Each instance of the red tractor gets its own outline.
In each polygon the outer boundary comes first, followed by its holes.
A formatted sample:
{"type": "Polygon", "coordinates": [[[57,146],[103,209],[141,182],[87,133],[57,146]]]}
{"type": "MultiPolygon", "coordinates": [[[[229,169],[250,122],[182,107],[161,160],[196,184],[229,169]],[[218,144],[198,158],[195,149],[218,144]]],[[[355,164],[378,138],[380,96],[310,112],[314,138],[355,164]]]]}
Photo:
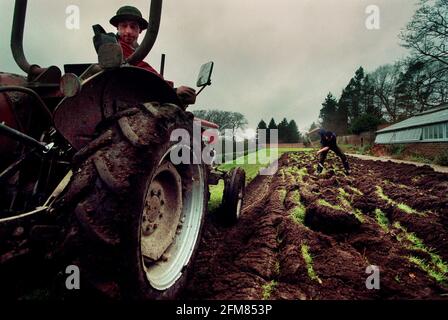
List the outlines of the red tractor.
{"type": "MultiPolygon", "coordinates": [[[[15,60],[26,76],[0,73],[0,270],[1,294],[10,297],[20,293],[20,284],[26,270],[39,277],[36,268],[42,272],[64,270],[67,265],[78,266],[84,288],[93,293],[120,299],[159,299],[176,297],[185,281],[199,244],[209,197],[208,185],[224,177],[225,185],[222,214],[226,223],[235,223],[240,213],[245,186],[245,172],[239,168],[226,173],[217,171],[202,159],[202,151],[206,146],[203,139],[194,139],[194,117],[179,100],[173,89],[157,75],[129,64],[145,59],[156,39],[160,21],[162,0],[152,0],[150,12],[150,28],[141,45],[129,59],[124,61],[120,46],[101,34],[94,37],[99,62],[88,65],[64,65],[65,75],[56,65],[45,68],[27,63],[22,44],[27,0],[16,0],[11,43],[12,52],[15,60]],[[175,131],[188,133],[187,138],[173,141],[172,136],[175,131]],[[177,162],[172,159],[181,154],[190,161],[177,162]],[[198,144],[201,152],[194,152],[198,144]]],[[[197,85],[202,88],[209,85],[213,64],[203,65],[197,85]]],[[[54,281],[57,288],[64,286],[64,274],[54,281]]],[[[215,125],[202,120],[202,131],[215,125]]]]}

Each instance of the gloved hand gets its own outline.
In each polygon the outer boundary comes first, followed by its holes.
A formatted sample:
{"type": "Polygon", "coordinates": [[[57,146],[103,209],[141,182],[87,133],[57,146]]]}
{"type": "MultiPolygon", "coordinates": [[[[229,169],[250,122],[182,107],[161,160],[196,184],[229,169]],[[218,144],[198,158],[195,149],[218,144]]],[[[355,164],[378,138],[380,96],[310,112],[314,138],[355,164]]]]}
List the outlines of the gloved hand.
{"type": "Polygon", "coordinates": [[[196,100],[196,90],[192,88],[185,86],[181,86],[176,89],[176,93],[181,101],[184,105],[194,104],[196,100]]]}

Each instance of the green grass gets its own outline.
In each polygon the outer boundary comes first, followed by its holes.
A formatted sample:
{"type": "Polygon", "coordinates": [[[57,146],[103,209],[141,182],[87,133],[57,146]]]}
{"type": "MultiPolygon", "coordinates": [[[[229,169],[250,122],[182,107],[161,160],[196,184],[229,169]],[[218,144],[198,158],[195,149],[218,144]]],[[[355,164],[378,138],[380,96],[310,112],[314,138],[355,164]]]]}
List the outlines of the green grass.
{"type": "Polygon", "coordinates": [[[295,205],[295,206],[290,215],[291,219],[295,222],[299,224],[304,224],[305,216],[306,212],[306,208],[301,202],[300,194],[298,190],[293,190],[291,198],[295,205]]]}
{"type": "Polygon", "coordinates": [[[367,144],[361,147],[362,146],[358,146],[350,144],[339,144],[339,146],[343,152],[348,153],[363,154],[367,155],[371,155],[371,145],[367,144]]]}
{"type": "Polygon", "coordinates": [[[389,221],[385,213],[381,210],[377,208],[375,211],[376,220],[381,228],[385,231],[389,231],[389,221]]]}
{"type": "Polygon", "coordinates": [[[334,205],[330,203],[323,199],[320,199],[317,201],[318,205],[328,207],[334,210],[344,211],[345,212],[350,211],[354,215],[356,219],[362,223],[364,222],[364,218],[362,212],[358,209],[354,209],[352,208],[350,203],[344,198],[340,199],[342,198],[337,198],[344,202],[343,203],[344,207],[343,207],[339,205],[334,205]]]}
{"type": "Polygon", "coordinates": [[[354,209],[351,204],[352,195],[346,192],[343,188],[339,188],[338,190],[339,192],[338,199],[341,203],[347,210],[352,212],[359,222],[364,223],[365,219],[363,213],[358,209],[354,209]]]}
{"type": "Polygon", "coordinates": [[[254,179],[259,173],[260,169],[265,168],[269,166],[269,164],[273,162],[279,158],[285,153],[290,152],[308,152],[313,149],[307,148],[273,148],[271,149],[265,149],[254,152],[245,156],[240,157],[233,161],[223,164],[218,167],[221,170],[228,171],[235,167],[239,167],[243,168],[246,172],[246,182],[248,183],[254,179]],[[270,163],[260,163],[260,158],[265,155],[263,154],[266,153],[266,158],[269,158],[270,163]],[[254,163],[250,164],[248,159],[255,160],[254,163]],[[275,153],[277,151],[278,157],[274,157],[275,153]]]}
{"type": "Polygon", "coordinates": [[[285,189],[282,189],[278,190],[278,192],[280,196],[280,203],[283,204],[284,204],[287,194],[287,191],[285,189]]]}
{"type": "Polygon", "coordinates": [[[438,255],[431,249],[427,247],[421,239],[417,237],[414,233],[410,232],[398,222],[395,222],[393,226],[400,231],[401,234],[396,235],[397,240],[401,242],[405,239],[409,244],[404,245],[409,249],[417,251],[422,251],[430,256],[430,261],[425,260],[425,259],[413,256],[409,256],[408,259],[411,262],[415,264],[438,282],[446,282],[448,279],[448,264],[438,255]]]}
{"type": "Polygon", "coordinates": [[[358,149],[357,147],[351,144],[338,144],[338,145],[343,152],[346,153],[356,153],[357,149],[358,149]]]}
{"type": "Polygon", "coordinates": [[[307,270],[308,275],[311,280],[314,280],[322,284],[322,282],[321,280],[316,274],[313,267],[313,261],[311,256],[309,252],[309,248],[306,244],[302,244],[301,246],[301,250],[302,256],[306,264],[307,270]]]}
{"type": "Polygon", "coordinates": [[[402,211],[408,214],[422,215],[422,216],[426,214],[417,211],[406,204],[402,203],[399,203],[391,199],[386,195],[385,195],[383,190],[381,186],[376,186],[376,193],[380,199],[381,199],[385,201],[389,204],[395,206],[402,211]]]}
{"type": "Polygon", "coordinates": [[[338,190],[341,197],[348,198],[350,198],[350,194],[347,193],[343,188],[339,188],[338,190]]]}
{"type": "Polygon", "coordinates": [[[262,298],[263,300],[267,300],[270,299],[271,295],[278,283],[274,280],[273,280],[263,285],[263,294],[262,298]]]}
{"type": "Polygon", "coordinates": [[[441,257],[437,255],[430,251],[431,261],[437,268],[441,272],[446,275],[448,275],[448,264],[443,261],[441,257]]]}
{"type": "Polygon", "coordinates": [[[364,194],[358,189],[354,187],[350,186],[347,187],[350,189],[355,193],[361,196],[364,194]]]}
{"type": "Polygon", "coordinates": [[[297,223],[300,224],[304,224],[306,212],[306,210],[305,206],[301,205],[295,207],[292,212],[291,215],[292,220],[297,223]]]}
{"type": "Polygon", "coordinates": [[[406,232],[405,235],[406,240],[407,240],[412,243],[412,248],[416,249],[420,249],[426,252],[430,252],[429,251],[421,240],[413,233],[406,232]]]}
{"type": "MultiPolygon", "coordinates": [[[[248,164],[249,155],[238,158],[234,161],[220,165],[218,168],[224,171],[228,171],[236,167],[240,167],[244,169],[246,173],[246,185],[250,182],[259,174],[259,170],[268,166],[268,164],[263,164],[259,163],[253,164],[248,164]],[[239,162],[243,162],[243,164],[238,164],[239,162]]],[[[219,206],[222,200],[224,185],[223,181],[220,181],[218,185],[210,185],[210,190],[209,211],[212,212],[216,210],[219,206]]],[[[280,156],[287,152],[309,152],[314,149],[308,148],[278,148],[277,150],[279,158],[280,156]]],[[[271,154],[273,149],[267,149],[266,152],[268,158],[271,154]]],[[[257,159],[259,154],[262,150],[259,150],[256,155],[257,159]]],[[[307,175],[306,169],[304,168],[299,171],[300,172],[304,169],[307,175]]]]}
{"type": "Polygon", "coordinates": [[[402,226],[401,225],[398,221],[397,221],[393,223],[393,227],[398,229],[402,231],[406,231],[406,229],[402,226]]]}
{"type": "Polygon", "coordinates": [[[361,210],[357,209],[355,209],[354,208],[353,213],[359,222],[364,223],[365,219],[364,221],[364,216],[361,210]]]}
{"type": "Polygon", "coordinates": [[[296,204],[300,204],[301,202],[301,198],[299,190],[295,190],[291,192],[291,200],[296,204]]]}
{"type": "Polygon", "coordinates": [[[396,204],[399,209],[409,214],[419,214],[418,212],[407,205],[403,203],[400,203],[396,204]]]}
{"type": "Polygon", "coordinates": [[[404,158],[406,159],[404,160],[408,160],[410,161],[423,163],[428,164],[430,164],[434,161],[430,159],[429,159],[422,155],[414,154],[404,158]]]}
{"type": "Polygon", "coordinates": [[[338,200],[341,202],[342,206],[348,209],[351,209],[352,205],[347,199],[341,196],[338,196],[338,200]]]}
{"type": "Polygon", "coordinates": [[[302,182],[303,184],[303,178],[308,175],[308,172],[306,168],[304,167],[299,169],[298,167],[294,166],[290,166],[288,167],[283,169],[285,174],[294,176],[297,180],[298,182],[302,182]]]}
{"type": "Polygon", "coordinates": [[[421,269],[427,273],[430,277],[434,278],[437,282],[441,283],[447,281],[447,277],[446,274],[442,273],[441,272],[436,270],[429,264],[423,259],[413,256],[409,256],[408,259],[410,262],[415,264],[421,269]]]}
{"type": "Polygon", "coordinates": [[[319,199],[317,202],[318,205],[327,207],[331,208],[335,210],[345,211],[346,210],[342,207],[338,205],[334,205],[330,203],[323,199],[319,199]]]}
{"type": "Polygon", "coordinates": [[[216,210],[220,206],[222,199],[224,188],[224,181],[220,180],[222,181],[219,181],[218,185],[210,185],[210,197],[208,207],[210,212],[212,212],[216,210]]]}
{"type": "Polygon", "coordinates": [[[277,259],[277,261],[275,261],[274,270],[274,274],[278,276],[280,273],[280,263],[277,259]]]}
{"type": "Polygon", "coordinates": [[[380,199],[385,200],[387,203],[392,204],[393,202],[392,198],[391,200],[387,195],[385,195],[383,190],[381,186],[376,186],[376,193],[380,199]]]}
{"type": "Polygon", "coordinates": [[[352,207],[350,201],[343,196],[341,195],[340,195],[337,197],[340,202],[341,202],[342,206],[346,208],[347,209],[351,209],[352,207]]]}

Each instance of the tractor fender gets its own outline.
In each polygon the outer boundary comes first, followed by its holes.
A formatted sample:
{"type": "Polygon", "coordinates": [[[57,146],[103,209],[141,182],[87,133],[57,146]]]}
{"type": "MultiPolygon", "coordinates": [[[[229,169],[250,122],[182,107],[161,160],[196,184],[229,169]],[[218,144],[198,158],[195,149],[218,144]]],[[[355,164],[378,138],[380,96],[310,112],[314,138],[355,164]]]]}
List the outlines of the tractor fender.
{"type": "MultiPolygon", "coordinates": [[[[0,123],[4,122],[8,126],[17,130],[21,130],[20,124],[17,122],[21,120],[17,118],[18,115],[14,108],[16,103],[20,103],[25,97],[24,93],[14,92],[2,92],[0,95],[0,123]]],[[[18,144],[17,141],[5,136],[0,135],[0,158],[12,156],[18,144]]],[[[13,74],[0,73],[0,87],[9,86],[23,86],[26,82],[25,77],[13,74]]]]}
{"type": "Polygon", "coordinates": [[[130,66],[126,66],[116,69],[104,70],[85,80],[82,84],[80,93],[72,97],[67,97],[62,100],[56,108],[54,112],[54,121],[56,128],[72,146],[75,150],[79,150],[93,140],[97,125],[117,112],[116,105],[116,101],[123,101],[130,104],[135,103],[155,102],[164,103],[172,103],[180,106],[181,104],[173,88],[168,85],[169,84],[157,75],[141,68],[130,66]]]}

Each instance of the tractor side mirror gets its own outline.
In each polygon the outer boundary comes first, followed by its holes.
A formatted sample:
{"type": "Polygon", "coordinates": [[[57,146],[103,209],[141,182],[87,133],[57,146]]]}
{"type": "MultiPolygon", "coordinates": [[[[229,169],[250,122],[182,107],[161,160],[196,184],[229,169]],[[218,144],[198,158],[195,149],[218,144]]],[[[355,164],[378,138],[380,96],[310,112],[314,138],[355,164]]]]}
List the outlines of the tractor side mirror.
{"type": "Polygon", "coordinates": [[[211,76],[213,71],[214,63],[215,62],[209,62],[207,63],[206,63],[201,66],[197,81],[197,87],[203,87],[211,85],[211,76]]]}
{"type": "Polygon", "coordinates": [[[201,66],[196,85],[201,88],[197,94],[195,95],[198,96],[207,86],[211,85],[211,76],[213,71],[214,63],[215,62],[210,62],[206,63],[201,66]]]}

